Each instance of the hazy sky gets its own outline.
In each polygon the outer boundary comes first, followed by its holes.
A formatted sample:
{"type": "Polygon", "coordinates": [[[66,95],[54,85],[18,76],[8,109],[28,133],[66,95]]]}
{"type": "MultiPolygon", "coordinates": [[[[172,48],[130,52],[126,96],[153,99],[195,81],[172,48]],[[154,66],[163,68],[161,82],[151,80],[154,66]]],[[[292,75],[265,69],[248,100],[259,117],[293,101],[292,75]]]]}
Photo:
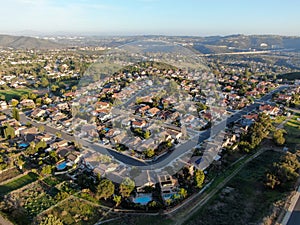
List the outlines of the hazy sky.
{"type": "Polygon", "coordinates": [[[0,0],[1,5],[0,10],[0,33],[8,33],[26,31],[33,31],[45,33],[66,32],[66,33],[99,34],[107,35],[148,34],[185,35],[222,35],[242,33],[245,34],[271,34],[300,35],[300,15],[299,11],[300,5],[300,0],[0,0]]]}

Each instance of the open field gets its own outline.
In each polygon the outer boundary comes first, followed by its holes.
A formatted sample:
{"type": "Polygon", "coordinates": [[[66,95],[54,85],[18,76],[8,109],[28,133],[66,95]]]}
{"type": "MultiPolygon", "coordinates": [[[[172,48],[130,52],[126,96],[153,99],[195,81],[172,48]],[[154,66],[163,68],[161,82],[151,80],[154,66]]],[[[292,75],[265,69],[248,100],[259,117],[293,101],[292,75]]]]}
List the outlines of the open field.
{"type": "Polygon", "coordinates": [[[14,98],[19,100],[22,95],[31,93],[31,89],[7,89],[5,90],[0,90],[0,95],[4,95],[6,100],[7,101],[8,101],[14,98]]]}
{"type": "Polygon", "coordinates": [[[248,163],[229,183],[226,187],[221,190],[208,204],[202,208],[185,223],[186,224],[212,225],[223,224],[223,225],[230,224],[255,224],[268,214],[273,203],[281,199],[283,199],[286,194],[275,190],[266,189],[263,183],[265,178],[265,174],[268,169],[270,169],[273,163],[279,160],[281,153],[271,151],[267,151],[259,156],[259,157],[248,163]]]}
{"type": "Polygon", "coordinates": [[[38,179],[38,175],[34,173],[31,172],[15,180],[3,185],[0,185],[0,196],[3,196],[8,193],[12,191],[20,188],[24,186],[37,180],[38,179]]]}

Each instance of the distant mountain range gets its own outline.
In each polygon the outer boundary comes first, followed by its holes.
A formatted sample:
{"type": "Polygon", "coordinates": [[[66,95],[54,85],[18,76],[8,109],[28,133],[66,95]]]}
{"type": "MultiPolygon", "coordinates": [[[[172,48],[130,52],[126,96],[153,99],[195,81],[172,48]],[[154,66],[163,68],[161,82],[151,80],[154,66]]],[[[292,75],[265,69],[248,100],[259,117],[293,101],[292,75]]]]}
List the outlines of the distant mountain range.
{"type": "Polygon", "coordinates": [[[300,37],[272,35],[241,35],[219,36],[200,37],[188,36],[157,36],[153,35],[118,37],[89,36],[77,38],[70,38],[66,37],[65,39],[59,38],[54,38],[55,41],[38,38],[23,36],[0,35],[0,47],[9,47],[19,49],[50,49],[71,46],[99,46],[103,45],[108,46],[118,46],[132,41],[136,41],[141,39],[154,38],[154,37],[161,38],[168,41],[178,43],[192,43],[194,49],[204,54],[215,53],[225,53],[254,50],[290,49],[300,51],[300,37]]]}
{"type": "Polygon", "coordinates": [[[62,47],[62,45],[58,43],[43,39],[31,37],[23,36],[22,36],[1,35],[0,36],[0,47],[9,47],[17,49],[51,49],[58,48],[62,47]]]}

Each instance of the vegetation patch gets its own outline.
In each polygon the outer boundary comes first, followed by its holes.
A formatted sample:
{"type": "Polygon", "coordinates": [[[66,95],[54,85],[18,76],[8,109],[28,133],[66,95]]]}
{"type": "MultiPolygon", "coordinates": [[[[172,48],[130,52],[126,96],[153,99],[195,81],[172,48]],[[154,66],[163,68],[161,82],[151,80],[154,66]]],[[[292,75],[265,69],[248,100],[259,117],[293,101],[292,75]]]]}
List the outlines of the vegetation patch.
{"type": "Polygon", "coordinates": [[[94,206],[82,200],[73,198],[71,198],[67,200],[62,204],[60,204],[52,209],[49,213],[55,216],[61,220],[65,225],[87,225],[94,224],[101,219],[105,219],[106,218],[105,211],[103,211],[101,207],[94,206]]]}
{"type": "Polygon", "coordinates": [[[270,189],[265,186],[266,171],[271,170],[273,163],[279,161],[281,153],[271,151],[267,151],[246,165],[225,188],[222,189],[209,204],[202,208],[184,224],[210,224],[208,225],[221,224],[225,225],[228,224],[255,224],[261,220],[269,211],[273,203],[284,198],[286,192],[270,189]]]}
{"type": "Polygon", "coordinates": [[[20,188],[24,186],[37,180],[38,179],[38,175],[34,173],[30,172],[30,173],[8,183],[3,185],[0,185],[0,196],[3,196],[8,193],[12,191],[20,188]]]}
{"type": "Polygon", "coordinates": [[[1,209],[10,219],[15,221],[16,224],[32,224],[33,219],[40,213],[59,202],[63,200],[69,196],[66,192],[62,192],[54,187],[50,187],[46,184],[41,181],[30,185],[20,192],[18,191],[11,193],[5,198],[1,209]]]}
{"type": "Polygon", "coordinates": [[[13,178],[19,175],[20,173],[20,172],[16,167],[12,167],[14,168],[8,169],[6,170],[1,172],[0,178],[0,182],[3,182],[13,178]]]}
{"type": "Polygon", "coordinates": [[[5,90],[0,90],[0,95],[4,95],[6,100],[7,101],[8,101],[14,98],[15,99],[19,99],[19,101],[22,95],[27,95],[31,93],[33,91],[30,89],[7,89],[5,90]]]}
{"type": "Polygon", "coordinates": [[[300,144],[300,116],[298,115],[295,116],[285,124],[285,130],[287,131],[286,140],[287,144],[292,145],[300,144]]]}

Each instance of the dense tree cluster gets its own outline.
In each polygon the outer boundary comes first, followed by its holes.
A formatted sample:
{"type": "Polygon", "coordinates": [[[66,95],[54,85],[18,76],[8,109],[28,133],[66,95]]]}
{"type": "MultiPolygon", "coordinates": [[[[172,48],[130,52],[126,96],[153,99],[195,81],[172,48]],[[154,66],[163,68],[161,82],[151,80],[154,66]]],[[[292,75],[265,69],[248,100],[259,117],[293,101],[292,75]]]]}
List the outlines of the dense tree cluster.
{"type": "Polygon", "coordinates": [[[104,198],[105,200],[110,197],[114,194],[115,188],[114,184],[110,180],[106,179],[102,179],[97,187],[97,192],[96,194],[99,199],[104,198]]]}
{"type": "Polygon", "coordinates": [[[300,156],[300,152],[298,150],[298,152],[293,154],[293,153],[288,152],[281,158],[280,162],[276,163],[274,163],[273,168],[266,175],[266,179],[265,183],[266,187],[273,189],[278,188],[281,190],[288,190],[294,182],[295,182],[299,175],[300,164],[299,160],[300,156]]]}
{"type": "Polygon", "coordinates": [[[286,131],[283,129],[278,129],[274,131],[273,136],[274,142],[278,145],[283,145],[285,142],[284,134],[286,134],[286,131]]]}
{"type": "Polygon", "coordinates": [[[127,179],[126,177],[120,185],[119,190],[119,191],[122,197],[129,197],[131,193],[134,189],[135,188],[135,184],[134,181],[127,177],[127,179]]]}
{"type": "Polygon", "coordinates": [[[270,117],[265,114],[260,114],[257,121],[250,127],[248,133],[242,136],[241,141],[239,144],[240,149],[248,153],[255,149],[261,142],[264,138],[268,136],[269,133],[273,128],[270,117]]]}

